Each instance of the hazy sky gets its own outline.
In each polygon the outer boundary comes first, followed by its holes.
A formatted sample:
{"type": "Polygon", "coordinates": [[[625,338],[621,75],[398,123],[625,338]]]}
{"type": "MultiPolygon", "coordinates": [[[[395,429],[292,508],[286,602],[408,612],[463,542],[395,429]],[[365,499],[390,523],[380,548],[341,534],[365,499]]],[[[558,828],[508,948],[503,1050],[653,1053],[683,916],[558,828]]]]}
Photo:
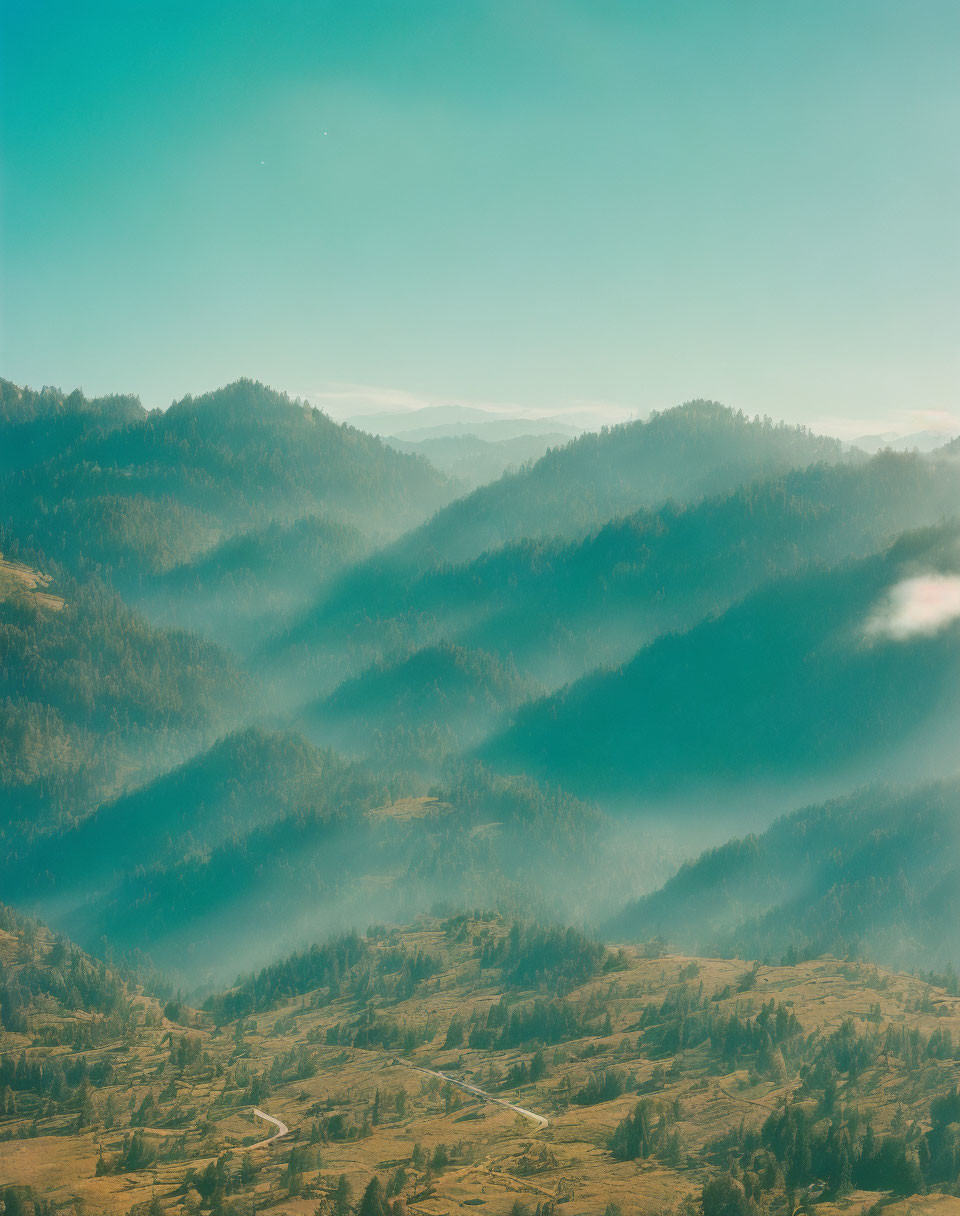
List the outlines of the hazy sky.
{"type": "Polygon", "coordinates": [[[960,409],[960,71],[960,4],[955,0],[612,1],[440,0],[187,3],[1,0],[0,374],[19,382],[138,392],[150,406],[245,375],[365,413],[385,400],[496,402],[552,411],[596,402],[615,416],[709,395],[748,410],[818,423],[845,417],[852,428],[915,428],[960,409]]]}

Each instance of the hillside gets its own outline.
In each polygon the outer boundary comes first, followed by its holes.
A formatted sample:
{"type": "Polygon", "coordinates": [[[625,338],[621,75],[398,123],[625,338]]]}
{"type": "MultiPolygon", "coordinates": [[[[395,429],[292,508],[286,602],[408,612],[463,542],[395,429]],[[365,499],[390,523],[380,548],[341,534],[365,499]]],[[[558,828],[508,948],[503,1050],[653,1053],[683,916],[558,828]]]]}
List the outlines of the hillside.
{"type": "MultiPolygon", "coordinates": [[[[592,896],[606,823],[593,807],[525,780],[496,778],[476,766],[449,767],[428,794],[412,797],[394,769],[381,765],[381,776],[315,747],[298,735],[249,729],[233,734],[139,788],[106,801],[77,825],[62,824],[42,837],[20,839],[0,861],[0,881],[8,897],[93,951],[107,941],[116,953],[145,955],[180,983],[221,985],[246,960],[266,961],[323,927],[347,928],[366,916],[414,915],[443,900],[509,901],[512,906],[573,912],[592,896]]],[[[621,899],[627,897],[629,866],[616,871],[621,899]]]]}
{"type": "Polygon", "coordinates": [[[37,840],[6,872],[4,886],[10,896],[20,900],[50,900],[62,906],[110,887],[118,878],[147,865],[170,867],[244,836],[285,816],[307,814],[326,820],[341,818],[349,807],[364,807],[382,802],[386,792],[366,772],[312,746],[298,736],[247,728],[222,738],[208,750],[114,800],[105,803],[70,830],[37,840]]]}
{"type": "Polygon", "coordinates": [[[448,755],[455,755],[476,744],[515,706],[537,694],[537,686],[520,675],[511,660],[442,643],[419,651],[393,664],[379,664],[339,686],[329,697],[304,709],[297,718],[309,735],[345,753],[368,756],[383,764],[436,771],[448,755]]]}
{"type": "Polygon", "coordinates": [[[818,786],[863,781],[867,775],[913,778],[953,770],[953,753],[948,743],[960,710],[960,626],[954,614],[928,630],[921,624],[905,633],[873,626],[913,576],[957,571],[957,531],[952,525],[903,537],[886,554],[781,578],[688,632],[660,637],[621,668],[601,670],[518,712],[514,726],[482,748],[481,755],[501,771],[526,773],[633,812],[655,802],[699,814],[704,800],[714,807],[728,793],[743,810],[785,797],[795,801],[818,786]]]}
{"type": "MultiPolygon", "coordinates": [[[[418,623],[434,606],[418,604],[419,580],[426,580],[428,596],[435,575],[443,586],[449,564],[462,565],[513,542],[535,542],[534,549],[586,538],[614,517],[692,503],[706,496],[721,496],[752,482],[822,462],[839,463],[842,456],[840,444],[799,429],[754,419],[711,402],[692,402],[643,421],[584,435],[562,447],[551,450],[532,466],[508,475],[459,499],[354,570],[297,621],[278,632],[265,649],[266,663],[302,668],[304,662],[323,667],[327,652],[341,653],[344,642],[365,647],[367,663],[383,652],[380,623],[401,611],[418,623]]],[[[466,618],[474,619],[484,611],[484,601],[467,606],[466,618]]],[[[421,646],[437,637],[408,636],[409,644],[421,646]]],[[[337,680],[358,671],[341,665],[337,680]]],[[[509,580],[496,594],[509,592],[509,580]]]]}
{"type": "Polygon", "coordinates": [[[48,458],[0,479],[0,506],[21,543],[37,549],[76,572],[100,571],[128,590],[138,588],[140,576],[160,573],[188,561],[239,529],[316,513],[344,520],[370,534],[393,534],[419,522],[452,497],[449,483],[423,459],[396,452],[374,437],[333,422],[320,412],[251,381],[240,381],[202,397],[182,399],[165,410],[137,416],[114,428],[89,430],[48,458]]]}
{"type": "Polygon", "coordinates": [[[307,676],[313,686],[329,687],[374,662],[392,662],[407,649],[444,643],[479,649],[511,661],[548,687],[556,687],[602,664],[622,663],[661,634],[688,628],[779,576],[795,572],[810,563],[834,564],[881,551],[906,529],[935,524],[954,514],[960,495],[960,464],[928,461],[916,455],[887,453],[855,465],[819,465],[734,489],[687,506],[672,504],[613,519],[576,542],[553,538],[512,543],[460,564],[429,562],[407,569],[393,551],[377,554],[344,575],[303,618],[263,647],[264,674],[288,667],[294,689],[307,676]]]}
{"type": "Polygon", "coordinates": [[[175,998],[162,1007],[39,926],[2,912],[0,986],[4,995],[0,1067],[5,1082],[0,1124],[0,1169],[7,1208],[45,1199],[61,1208],[79,1201],[105,1216],[210,1210],[383,1214],[396,1201],[430,1216],[479,1205],[496,1216],[575,1205],[575,1210],[642,1216],[698,1211],[707,1216],[806,1209],[822,1216],[865,1216],[879,1200],[888,1216],[956,1211],[959,1007],[955,992],[878,968],[825,961],[773,966],[604,947],[574,931],[507,923],[491,914],[458,915],[328,940],[249,975],[197,1011],[175,998]]]}
{"type": "MultiPolygon", "coordinates": [[[[791,1188],[833,1216],[850,1186],[863,1212],[883,1193],[953,1184],[944,1120],[931,1105],[941,1075],[915,1086],[919,1059],[954,1066],[942,1036],[877,1048],[869,1028],[926,1011],[933,989],[822,954],[948,971],[960,898],[954,735],[960,720],[960,465],[948,454],[887,453],[844,461],[825,440],[700,403],[574,443],[420,522],[452,489],[433,469],[261,387],[244,382],[160,414],[76,402],[69,409],[98,418],[47,459],[0,476],[0,793],[3,896],[102,958],[136,961],[153,984],[184,985],[200,1000],[254,967],[264,971],[198,1013],[171,1006],[204,1040],[198,1059],[168,1078],[171,1026],[140,1020],[132,1039],[160,1053],[128,1066],[140,1138],[119,1114],[84,1194],[149,1202],[129,1179],[147,1160],[166,1176],[163,1210],[217,1210],[216,1186],[242,1193],[239,1157],[207,1173],[207,1162],[256,1133],[224,1093],[245,1094],[249,1108],[280,1092],[283,1121],[346,1092],[347,1101],[309,1117],[345,1116],[322,1149],[358,1182],[377,1171],[413,1209],[438,1216],[474,1198],[505,1214],[527,1179],[544,1202],[578,1194],[638,1211],[677,1210],[718,1173],[724,1193],[785,1216],[791,1188]],[[427,1177],[398,1111],[395,1138],[373,1151],[375,1086],[400,1051],[494,1075],[493,1087],[565,1128],[544,1156],[469,1137],[487,1126],[486,1115],[464,1119],[427,1177]],[[321,936],[467,906],[596,926],[638,946],[610,956],[573,935],[587,968],[522,953],[497,918],[425,922],[276,962],[321,936]],[[262,1012],[280,998],[311,1040],[299,1043],[284,1030],[255,1040],[256,1068],[237,1054],[262,1012]],[[859,1047],[822,1012],[833,989],[866,1023],[859,1047]],[[877,1105],[874,1140],[820,1082],[832,1067],[855,1109],[877,1105]],[[878,1071],[868,1084],[837,1063],[853,1051],[878,1071]],[[730,1110],[755,1111],[760,1122],[731,1140],[730,1110]],[[494,1154],[514,1163],[478,1184],[472,1171],[494,1154]],[[665,941],[715,960],[661,959],[665,941]],[[636,1101],[670,1091],[662,1122],[636,1101]],[[772,964],[768,993],[785,1012],[752,1004],[772,964]]],[[[334,1191],[297,1157],[257,1175],[264,1199],[308,1216],[334,1191]]],[[[67,1135],[76,1096],[59,1083],[28,1114],[67,1135]]],[[[79,1169],[93,1140],[84,1121],[66,1158],[79,1169]]],[[[52,1178],[25,1149],[15,1161],[45,1187],[52,1178]]],[[[75,1024],[69,1001],[33,1007],[75,1024]]]]}
{"type": "Polygon", "coordinates": [[[348,524],[309,514],[292,522],[278,521],[235,533],[193,559],[142,581],[133,598],[142,604],[156,622],[193,630],[227,644],[243,653],[251,649],[279,622],[298,617],[336,576],[365,553],[369,543],[360,530],[348,524]]]}
{"type": "Polygon", "coordinates": [[[954,930],[960,898],[960,780],[954,779],[909,790],[880,786],[785,816],[761,834],[731,841],[689,863],[658,891],[632,904],[608,926],[613,935],[643,939],[660,936],[685,948],[768,958],[816,956],[823,953],[864,956],[890,965],[945,970],[960,965],[954,930]]]}
{"type": "Polygon", "coordinates": [[[49,459],[90,433],[100,434],[145,419],[145,413],[138,398],[124,394],[88,399],[78,389],[68,395],[50,386],[38,391],[19,387],[0,377],[0,474],[13,470],[22,469],[49,459]]]}
{"type": "Polygon", "coordinates": [[[0,830],[14,829],[28,836],[40,829],[67,825],[140,773],[149,773],[190,753],[205,733],[231,721],[244,701],[246,683],[226,652],[212,643],[186,633],[156,629],[99,583],[81,584],[23,562],[3,562],[7,577],[0,587],[0,659],[0,830]]]}
{"type": "Polygon", "coordinates": [[[448,561],[462,561],[505,542],[529,537],[582,535],[612,517],[669,501],[686,502],[730,489],[743,482],[824,461],[841,460],[840,442],[766,420],[752,420],[715,402],[695,401],[652,416],[648,421],[630,423],[578,437],[565,446],[551,450],[532,466],[477,490],[438,513],[409,542],[421,551],[428,551],[448,561]]]}
{"type": "Polygon", "coordinates": [[[51,585],[52,577],[23,562],[7,560],[0,553],[0,601],[25,604],[38,611],[60,611],[64,605],[64,599],[46,590],[51,585]]]}

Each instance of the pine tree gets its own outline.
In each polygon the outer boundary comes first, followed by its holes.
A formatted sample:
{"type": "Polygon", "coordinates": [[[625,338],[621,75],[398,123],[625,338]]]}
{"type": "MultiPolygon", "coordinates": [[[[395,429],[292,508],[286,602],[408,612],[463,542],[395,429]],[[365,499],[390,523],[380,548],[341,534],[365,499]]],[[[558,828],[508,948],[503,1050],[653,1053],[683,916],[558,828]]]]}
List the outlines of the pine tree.
{"type": "Polygon", "coordinates": [[[844,1197],[853,1190],[852,1177],[852,1165],[845,1138],[841,1143],[835,1168],[833,1182],[834,1192],[837,1197],[844,1197]]]}
{"type": "Polygon", "coordinates": [[[351,1188],[345,1174],[341,1174],[332,1196],[334,1216],[348,1216],[350,1209],[351,1188]]]}
{"type": "Polygon", "coordinates": [[[374,1175],[363,1194],[360,1204],[357,1211],[357,1216],[389,1216],[389,1209],[384,1196],[382,1187],[378,1177],[374,1175]]]}

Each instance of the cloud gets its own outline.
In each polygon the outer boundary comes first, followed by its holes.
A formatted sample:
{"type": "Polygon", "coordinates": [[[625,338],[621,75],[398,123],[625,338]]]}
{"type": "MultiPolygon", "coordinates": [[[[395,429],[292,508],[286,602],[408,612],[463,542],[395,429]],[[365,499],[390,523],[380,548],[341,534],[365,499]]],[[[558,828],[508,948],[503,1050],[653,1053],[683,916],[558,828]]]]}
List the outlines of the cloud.
{"type": "Polygon", "coordinates": [[[372,408],[403,410],[412,411],[434,403],[428,399],[403,389],[346,382],[332,382],[300,394],[314,404],[326,406],[332,404],[339,405],[348,414],[351,410],[358,412],[372,408]]]}
{"type": "Polygon", "coordinates": [[[808,420],[808,425],[815,431],[851,442],[864,436],[885,436],[893,440],[924,432],[942,436],[944,443],[960,432],[960,416],[943,409],[899,409],[880,415],[869,416],[845,415],[816,415],[808,420]]]}
{"type": "Polygon", "coordinates": [[[898,640],[904,640],[917,635],[932,635],[960,617],[960,576],[931,573],[905,579],[892,587],[867,624],[867,634],[898,640]]]}
{"type": "Polygon", "coordinates": [[[628,420],[637,415],[618,403],[604,400],[579,399],[547,407],[531,407],[509,402],[474,399],[458,396],[431,396],[399,388],[348,382],[327,382],[318,387],[299,392],[300,396],[337,418],[348,419],[374,412],[410,412],[430,406],[460,406],[482,410],[505,417],[534,419],[563,418],[573,424],[589,428],[628,420]]]}
{"type": "MultiPolygon", "coordinates": [[[[587,430],[648,417],[648,409],[608,399],[576,397],[543,406],[465,396],[461,394],[439,395],[398,387],[346,381],[325,381],[308,388],[299,387],[295,393],[340,421],[375,413],[406,413],[433,406],[459,406],[483,410],[502,417],[538,420],[554,418],[587,430]]],[[[895,445],[898,439],[926,432],[944,442],[960,434],[960,416],[943,409],[904,409],[873,416],[819,415],[805,419],[812,430],[848,441],[865,436],[885,436],[895,445]]],[[[665,408],[675,402],[662,402],[656,408],[665,408]]]]}

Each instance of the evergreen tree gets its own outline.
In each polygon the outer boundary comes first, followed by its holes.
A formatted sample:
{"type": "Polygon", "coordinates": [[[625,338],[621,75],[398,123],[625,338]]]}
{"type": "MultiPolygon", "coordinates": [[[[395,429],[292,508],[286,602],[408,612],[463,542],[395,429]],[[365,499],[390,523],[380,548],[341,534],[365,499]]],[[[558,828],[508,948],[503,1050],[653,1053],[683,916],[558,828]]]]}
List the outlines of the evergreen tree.
{"type": "Polygon", "coordinates": [[[389,1216],[389,1206],[386,1201],[380,1181],[378,1176],[374,1175],[364,1192],[357,1211],[357,1216],[389,1216]]]}

